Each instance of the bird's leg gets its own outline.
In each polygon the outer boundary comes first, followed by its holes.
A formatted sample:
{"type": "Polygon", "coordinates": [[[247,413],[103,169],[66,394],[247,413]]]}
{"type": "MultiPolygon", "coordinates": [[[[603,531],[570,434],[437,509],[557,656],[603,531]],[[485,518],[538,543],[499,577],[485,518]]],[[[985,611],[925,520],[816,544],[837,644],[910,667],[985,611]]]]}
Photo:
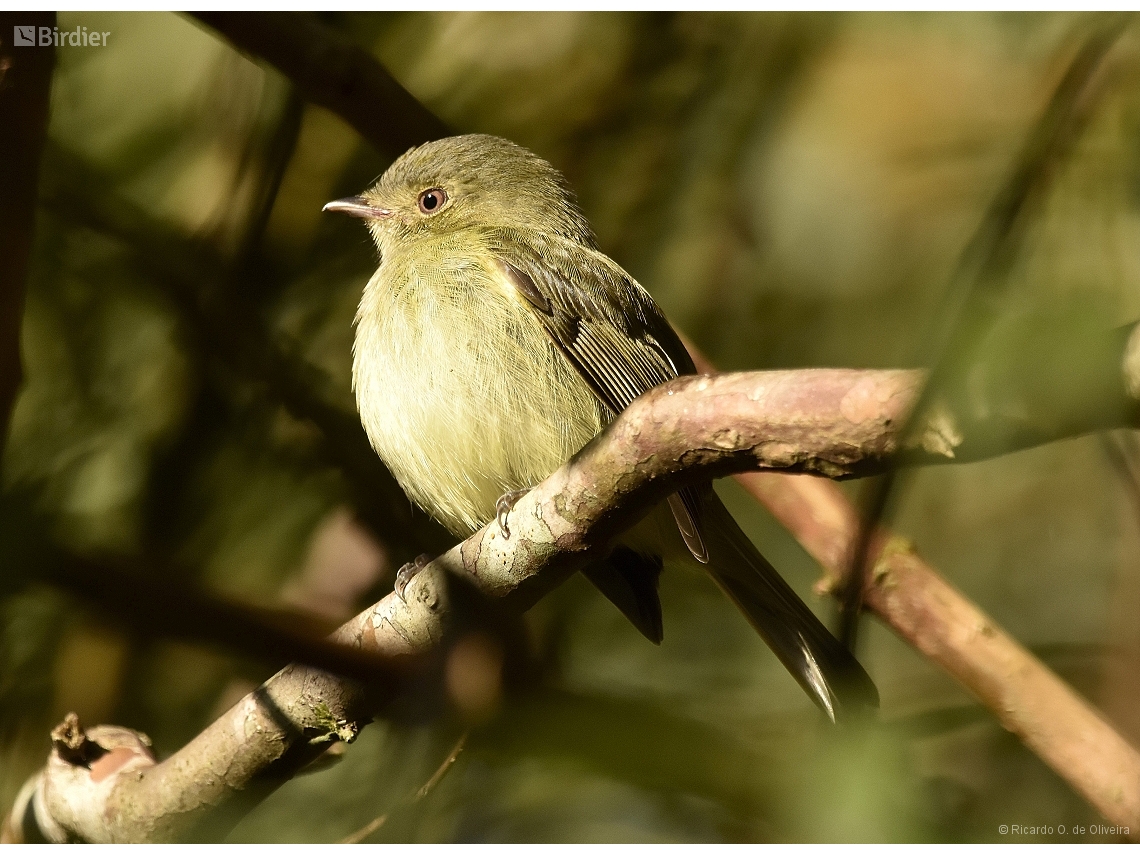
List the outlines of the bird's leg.
{"type": "Polygon", "coordinates": [[[433,560],[432,556],[425,554],[421,554],[414,561],[406,563],[397,571],[394,583],[394,591],[401,600],[405,601],[404,591],[409,582],[428,564],[433,560]]]}
{"type": "Polygon", "coordinates": [[[529,488],[509,492],[502,495],[496,502],[496,518],[504,539],[510,539],[510,531],[507,520],[508,515],[515,505],[525,494],[529,492],[529,488]]]}

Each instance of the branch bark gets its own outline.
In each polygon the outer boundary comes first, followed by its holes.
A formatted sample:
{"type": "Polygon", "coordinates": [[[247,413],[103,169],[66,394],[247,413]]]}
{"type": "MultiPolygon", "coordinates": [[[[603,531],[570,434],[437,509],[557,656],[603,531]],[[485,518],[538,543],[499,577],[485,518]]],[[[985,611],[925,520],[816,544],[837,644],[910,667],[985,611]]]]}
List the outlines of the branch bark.
{"type": "MultiPolygon", "coordinates": [[[[1128,838],[1140,841],[1140,753],[1103,718],[1100,713],[923,560],[908,541],[878,527],[867,544],[861,538],[859,513],[837,484],[827,480],[772,472],[747,472],[734,476],[796,539],[822,566],[825,574],[816,591],[841,597],[853,550],[868,547],[867,565],[871,570],[863,587],[863,607],[883,620],[896,634],[944,669],[994,713],[998,720],[1128,838]]],[[[1140,401],[1140,324],[1119,333],[1121,376],[1128,399],[1140,401]]],[[[711,371],[714,367],[692,345],[688,345],[700,370],[711,371]]],[[[1132,406],[1122,400],[1123,412],[1132,406]]]]}
{"type": "MultiPolygon", "coordinates": [[[[880,528],[872,540],[863,605],[914,648],[947,671],[1064,780],[1115,826],[1129,829],[1121,834],[1140,840],[1140,754],[1103,718],[1097,710],[936,572],[905,539],[880,528]]],[[[825,569],[825,577],[816,588],[821,593],[836,593],[858,530],[858,513],[836,484],[820,479],[769,473],[747,473],[736,479],[775,516],[825,569]]]]}
{"type": "MultiPolygon", "coordinates": [[[[509,540],[493,523],[429,564],[408,584],[403,601],[393,593],[340,628],[334,637],[344,644],[396,658],[434,653],[456,635],[457,617],[469,585],[512,610],[524,609],[567,577],[683,483],[759,468],[845,477],[876,471],[898,450],[899,435],[923,378],[918,371],[807,370],[685,377],[643,395],[580,454],[520,500],[511,513],[509,540]]],[[[310,668],[290,666],[259,688],[172,757],[156,764],[127,732],[92,731],[85,736],[103,747],[95,762],[57,742],[40,780],[27,786],[21,809],[8,819],[8,835],[20,835],[30,825],[46,838],[107,842],[180,840],[229,825],[219,814],[236,818],[335,740],[351,741],[373,710],[360,685],[310,668]],[[117,752],[121,766],[102,759],[117,752]]],[[[1069,690],[907,551],[897,547],[885,551],[867,601],[902,635],[946,667],[1114,822],[1140,830],[1140,757],[1069,690]]],[[[784,519],[827,566],[840,567],[854,530],[854,512],[834,498],[790,504],[783,489],[784,519]]],[[[955,419],[944,415],[920,432],[921,444],[901,451],[912,463],[944,461],[969,442],[957,438],[955,419]]],[[[1114,382],[1124,389],[1120,366],[1128,361],[1118,350],[1114,382]]],[[[835,490],[817,478],[795,482],[835,490]]],[[[1114,411],[1135,414],[1122,401],[1114,411]]],[[[1064,423],[1044,417],[1037,425],[1064,423]]],[[[1033,434],[1039,442],[1058,437],[1033,434]]]]}

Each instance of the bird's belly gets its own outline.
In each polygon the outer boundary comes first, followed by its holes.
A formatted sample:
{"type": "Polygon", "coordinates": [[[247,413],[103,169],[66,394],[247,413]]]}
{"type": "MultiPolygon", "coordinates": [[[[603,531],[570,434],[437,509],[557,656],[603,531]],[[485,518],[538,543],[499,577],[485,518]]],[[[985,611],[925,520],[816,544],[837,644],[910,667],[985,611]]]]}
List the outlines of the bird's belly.
{"type": "Polygon", "coordinates": [[[354,381],[361,418],[373,446],[411,498],[459,536],[467,534],[494,518],[496,500],[505,493],[532,487],[556,469],[601,429],[602,417],[593,394],[545,334],[531,310],[496,292],[480,288],[477,302],[461,292],[439,294],[420,288],[414,300],[392,294],[386,305],[361,306],[355,349],[354,381]]]}

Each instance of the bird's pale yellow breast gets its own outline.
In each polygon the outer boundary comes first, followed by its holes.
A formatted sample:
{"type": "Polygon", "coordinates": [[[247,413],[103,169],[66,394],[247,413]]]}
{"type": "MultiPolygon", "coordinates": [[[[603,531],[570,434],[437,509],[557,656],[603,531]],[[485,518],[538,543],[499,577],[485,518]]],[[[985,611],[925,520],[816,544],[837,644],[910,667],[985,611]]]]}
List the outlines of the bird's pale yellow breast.
{"type": "Polygon", "coordinates": [[[357,317],[353,378],[361,419],[373,445],[410,497],[460,536],[476,529],[493,518],[496,499],[506,492],[534,487],[602,429],[602,416],[592,392],[549,340],[537,319],[493,266],[471,251],[470,241],[452,243],[445,238],[430,248],[419,247],[413,257],[395,248],[366,286],[357,317]],[[432,258],[429,269],[416,260],[432,258]]]}

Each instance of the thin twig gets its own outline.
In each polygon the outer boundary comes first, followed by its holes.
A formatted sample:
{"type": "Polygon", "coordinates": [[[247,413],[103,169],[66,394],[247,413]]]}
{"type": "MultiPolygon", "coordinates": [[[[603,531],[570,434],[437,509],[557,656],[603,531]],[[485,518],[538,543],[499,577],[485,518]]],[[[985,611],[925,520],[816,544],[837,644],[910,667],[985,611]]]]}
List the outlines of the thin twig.
{"type": "Polygon", "coordinates": [[[469,733],[465,731],[458,740],[449,754],[425,784],[416,791],[415,797],[416,801],[422,800],[436,787],[452,766],[465,746],[469,733]]]}
{"type": "Polygon", "coordinates": [[[1124,438],[1105,432],[1100,435],[1101,446],[1120,482],[1132,503],[1138,519],[1140,519],[1140,470],[1137,466],[1135,459],[1136,455],[1131,442],[1124,438]]]}
{"type": "MultiPolygon", "coordinates": [[[[1137,556],[1132,549],[1121,555],[1114,590],[1113,607],[1109,616],[1109,639],[1116,647],[1106,665],[1098,698],[1102,707],[1119,728],[1136,743],[1140,738],[1140,683],[1136,680],[1140,670],[1140,639],[1135,630],[1136,607],[1140,600],[1140,576],[1137,571],[1137,556]]],[[[1115,431],[1100,434],[1103,448],[1128,498],[1133,525],[1140,521],[1140,453],[1134,431],[1115,431]]]]}
{"type": "Polygon", "coordinates": [[[408,808],[423,800],[438,784],[451,768],[464,748],[470,732],[464,732],[457,741],[448,755],[428,780],[420,787],[408,794],[398,806],[374,819],[360,829],[342,839],[339,843],[348,844],[354,844],[361,843],[384,825],[395,810],[408,808]]]}
{"type": "MultiPolygon", "coordinates": [[[[998,312],[997,301],[1005,286],[1003,273],[1016,254],[1029,200],[1042,198],[1059,161],[1065,156],[1084,127],[1102,89],[1104,60],[1132,18],[1116,13],[1098,25],[1071,61],[1045,112],[1030,133],[1014,169],[989,206],[979,226],[963,252],[940,309],[934,314],[933,329],[921,338],[920,352],[914,364],[931,366],[929,378],[911,413],[905,435],[910,436],[949,377],[972,359],[978,342],[998,312]]],[[[861,525],[854,541],[840,599],[840,640],[854,650],[872,540],[896,482],[896,467],[892,466],[880,477],[870,481],[861,498],[861,525]]]]}

